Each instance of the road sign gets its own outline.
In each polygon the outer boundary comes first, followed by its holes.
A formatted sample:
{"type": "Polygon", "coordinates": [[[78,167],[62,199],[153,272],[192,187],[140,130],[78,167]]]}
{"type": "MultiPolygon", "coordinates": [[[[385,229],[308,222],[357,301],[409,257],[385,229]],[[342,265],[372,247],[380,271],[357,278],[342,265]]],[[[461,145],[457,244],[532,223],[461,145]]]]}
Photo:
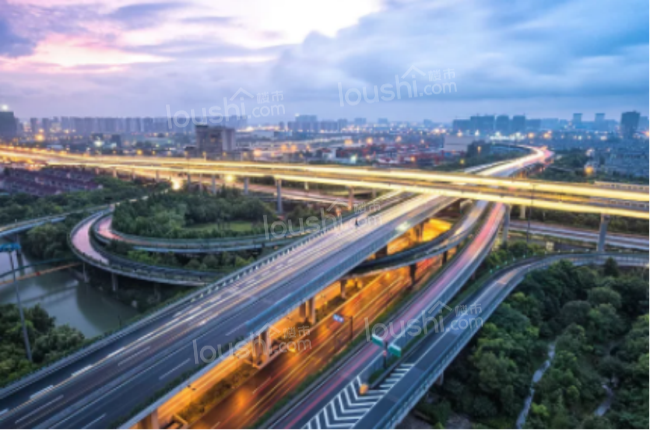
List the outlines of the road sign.
{"type": "Polygon", "coordinates": [[[346,319],[342,316],[338,314],[334,314],[333,317],[333,318],[336,322],[343,323],[345,320],[346,319]]]}
{"type": "Polygon", "coordinates": [[[383,348],[385,347],[384,342],[382,338],[380,338],[374,334],[372,336],[372,342],[383,348]]]}
{"type": "Polygon", "coordinates": [[[396,357],[400,358],[402,355],[402,351],[400,347],[394,344],[390,344],[388,347],[388,352],[389,352],[396,357]]]}
{"type": "Polygon", "coordinates": [[[8,243],[6,244],[0,244],[0,252],[8,252],[19,251],[22,249],[21,248],[20,244],[16,243],[8,243]]]}

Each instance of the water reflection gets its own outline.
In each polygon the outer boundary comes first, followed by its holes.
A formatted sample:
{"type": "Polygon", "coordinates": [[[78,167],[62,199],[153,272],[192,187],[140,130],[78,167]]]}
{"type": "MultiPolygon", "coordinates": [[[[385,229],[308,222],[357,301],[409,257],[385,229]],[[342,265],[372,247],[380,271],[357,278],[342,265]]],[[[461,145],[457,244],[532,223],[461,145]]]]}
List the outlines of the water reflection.
{"type": "MultiPolygon", "coordinates": [[[[77,280],[69,270],[64,270],[18,281],[22,301],[24,306],[29,307],[39,304],[52,316],[56,318],[56,325],[68,324],[78,329],[88,338],[93,337],[117,328],[125,321],[137,314],[136,310],[112,298],[106,294],[77,280]]],[[[11,284],[1,284],[0,289],[0,304],[15,303],[15,293],[11,284]]],[[[10,272],[10,265],[8,255],[3,253],[0,257],[0,273],[10,272]]],[[[27,267],[21,271],[21,275],[32,273],[36,270],[44,270],[47,266],[39,266],[35,269],[27,267]]],[[[22,262],[26,266],[34,263],[24,256],[22,262]]],[[[7,276],[0,278],[1,283],[11,278],[7,276]]]]}

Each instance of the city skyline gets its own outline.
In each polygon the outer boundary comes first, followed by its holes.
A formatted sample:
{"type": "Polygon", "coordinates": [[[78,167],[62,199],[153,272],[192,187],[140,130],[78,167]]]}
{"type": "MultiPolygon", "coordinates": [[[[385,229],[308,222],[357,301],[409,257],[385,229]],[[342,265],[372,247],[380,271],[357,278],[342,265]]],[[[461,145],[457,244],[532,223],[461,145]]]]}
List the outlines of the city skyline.
{"type": "Polygon", "coordinates": [[[252,96],[244,101],[252,109],[264,94],[281,93],[286,114],[277,120],[288,120],[296,114],[314,113],[321,118],[385,117],[417,122],[427,117],[443,123],[477,114],[521,114],[537,118],[553,117],[570,118],[573,112],[583,112],[585,119],[602,112],[609,118],[618,118],[621,112],[633,110],[648,115],[648,40],[647,3],[637,2],[624,8],[611,2],[569,1],[551,4],[511,6],[500,2],[361,2],[347,3],[313,2],[308,7],[297,1],[272,6],[252,1],[244,5],[191,3],[86,2],[79,4],[65,0],[47,4],[39,0],[0,1],[0,69],[3,73],[0,104],[7,105],[21,118],[61,116],[165,116],[169,106],[172,110],[207,109],[233,97],[241,88],[252,96]],[[340,102],[347,91],[367,91],[370,100],[373,87],[411,83],[415,75],[419,88],[439,82],[455,83],[454,91],[418,97],[403,89],[401,98],[351,105],[340,102]]]}

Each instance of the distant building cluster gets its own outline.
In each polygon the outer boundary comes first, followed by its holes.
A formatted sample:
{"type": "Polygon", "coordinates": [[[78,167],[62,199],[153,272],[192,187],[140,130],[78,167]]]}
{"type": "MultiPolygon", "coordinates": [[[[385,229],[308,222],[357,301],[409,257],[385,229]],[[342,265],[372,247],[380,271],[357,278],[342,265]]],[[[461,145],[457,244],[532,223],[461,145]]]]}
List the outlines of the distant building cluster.
{"type": "Polygon", "coordinates": [[[37,196],[45,196],[54,195],[66,192],[81,191],[90,191],[100,189],[103,187],[94,181],[95,175],[85,172],[75,170],[61,169],[47,169],[35,170],[15,168],[6,168],[0,178],[0,187],[9,193],[25,193],[37,196]]]}

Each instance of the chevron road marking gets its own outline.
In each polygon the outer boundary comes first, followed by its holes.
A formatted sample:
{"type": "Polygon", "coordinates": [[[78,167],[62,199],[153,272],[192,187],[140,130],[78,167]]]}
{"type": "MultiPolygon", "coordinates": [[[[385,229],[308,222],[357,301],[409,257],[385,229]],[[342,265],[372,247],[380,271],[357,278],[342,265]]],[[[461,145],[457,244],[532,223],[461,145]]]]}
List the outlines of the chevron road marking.
{"type": "Polygon", "coordinates": [[[307,423],[303,428],[308,429],[349,429],[354,427],[383,397],[392,387],[400,381],[414,365],[405,363],[397,367],[381,385],[378,389],[368,391],[365,395],[358,394],[362,385],[361,380],[358,376],[341,390],[341,392],[328,403],[311,419],[307,423]]]}

